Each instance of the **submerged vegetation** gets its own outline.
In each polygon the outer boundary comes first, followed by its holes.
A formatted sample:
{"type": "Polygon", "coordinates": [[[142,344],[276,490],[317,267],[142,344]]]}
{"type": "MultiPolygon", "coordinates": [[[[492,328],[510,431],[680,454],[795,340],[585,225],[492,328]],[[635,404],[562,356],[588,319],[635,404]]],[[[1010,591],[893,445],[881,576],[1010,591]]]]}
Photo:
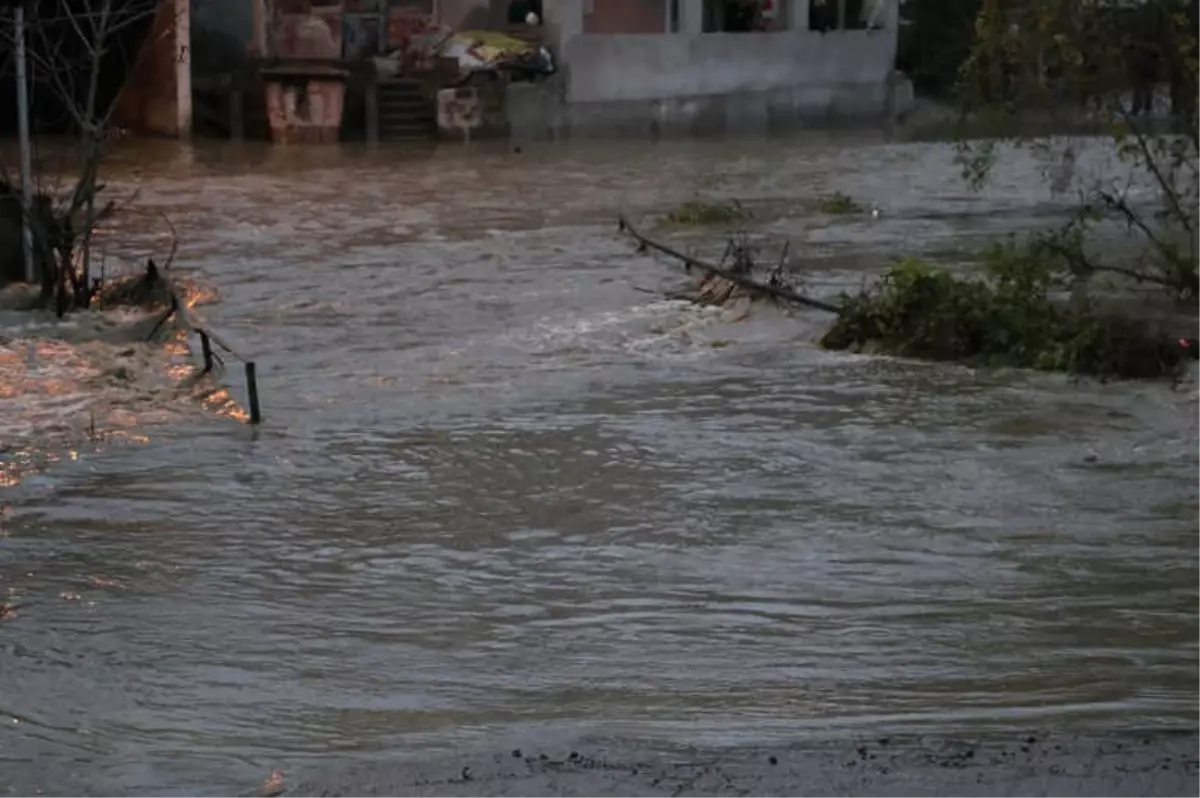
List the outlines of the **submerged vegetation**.
{"type": "Polygon", "coordinates": [[[982,269],[959,274],[914,258],[900,259],[876,284],[835,304],[805,296],[786,276],[787,249],[774,267],[757,264],[744,236],[731,238],[720,263],[707,263],[642,235],[622,218],[620,226],[644,251],[650,249],[675,259],[700,276],[697,291],[668,294],[702,305],[723,305],[740,296],[818,310],[837,316],[820,341],[822,347],[993,367],[1027,368],[1112,379],[1178,377],[1187,361],[1197,359],[1196,341],[1173,336],[1158,326],[1125,314],[1106,311],[1084,292],[1067,300],[1066,295],[1092,277],[1092,272],[1081,273],[1071,241],[1060,234],[1039,235],[1022,242],[1010,241],[993,245],[983,253],[982,269]]]}
{"type": "Polygon", "coordinates": [[[684,203],[666,215],[664,220],[667,224],[681,226],[709,226],[730,224],[748,219],[749,215],[737,200],[726,202],[707,202],[693,199],[684,203]]]}

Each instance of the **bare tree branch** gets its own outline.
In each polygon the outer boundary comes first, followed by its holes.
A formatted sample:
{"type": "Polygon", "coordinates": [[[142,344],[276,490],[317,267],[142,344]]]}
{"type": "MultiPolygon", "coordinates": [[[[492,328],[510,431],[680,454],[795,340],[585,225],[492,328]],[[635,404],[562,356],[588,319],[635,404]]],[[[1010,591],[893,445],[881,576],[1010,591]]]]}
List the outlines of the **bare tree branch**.
{"type": "MultiPolygon", "coordinates": [[[[55,299],[61,313],[68,304],[87,307],[92,291],[90,276],[93,235],[98,223],[118,207],[114,200],[98,208],[97,198],[104,187],[99,181],[99,170],[108,139],[108,128],[125,84],[121,83],[113,94],[102,89],[102,72],[112,66],[111,56],[126,54],[120,37],[135,26],[154,18],[162,0],[48,0],[31,6],[24,32],[31,81],[44,87],[64,110],[77,132],[80,158],[71,190],[57,196],[57,205],[50,205],[52,216],[46,219],[44,210],[25,209],[41,252],[56,256],[57,263],[44,265],[43,300],[55,299]],[[77,267],[74,256],[81,256],[77,267]]],[[[13,41],[12,25],[0,29],[0,40],[13,41]]],[[[54,194],[39,190],[41,206],[54,201],[54,194]]],[[[43,181],[47,172],[38,167],[35,179],[43,181]]],[[[136,60],[129,58],[126,67],[132,67],[136,60]]],[[[8,170],[1,170],[9,184],[8,170]]]]}

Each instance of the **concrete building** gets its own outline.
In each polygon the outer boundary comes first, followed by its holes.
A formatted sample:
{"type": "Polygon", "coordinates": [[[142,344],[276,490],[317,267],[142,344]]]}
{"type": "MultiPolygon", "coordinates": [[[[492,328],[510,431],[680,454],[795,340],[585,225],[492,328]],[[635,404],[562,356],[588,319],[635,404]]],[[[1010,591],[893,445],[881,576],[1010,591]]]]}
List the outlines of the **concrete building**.
{"type": "Polygon", "coordinates": [[[514,137],[554,138],[578,135],[671,136],[731,132],[764,132],[813,125],[884,120],[911,105],[911,87],[893,71],[898,40],[898,0],[757,0],[758,13],[753,25],[732,25],[730,9],[740,4],[723,0],[544,0],[546,39],[557,57],[560,74],[545,84],[510,85],[507,98],[508,121],[514,137]]]}
{"type": "MultiPolygon", "coordinates": [[[[503,24],[507,4],[506,0],[191,0],[192,40],[196,50],[194,68],[198,73],[219,72],[229,67],[230,59],[244,56],[251,48],[265,53],[269,48],[269,18],[273,13],[283,16],[316,14],[335,27],[336,39],[342,40],[343,24],[355,29],[364,21],[374,22],[382,28],[403,18],[417,23],[440,23],[455,29],[470,27],[493,27],[503,24]]],[[[343,54],[348,58],[355,56],[350,52],[343,54]]]]}
{"type": "MultiPolygon", "coordinates": [[[[520,138],[620,135],[638,137],[681,136],[733,132],[766,132],[839,123],[878,123],[907,110],[912,100],[910,83],[894,72],[900,0],[542,0],[544,40],[555,56],[559,72],[545,82],[510,84],[505,95],[505,118],[511,135],[520,138]]],[[[504,26],[509,0],[163,0],[153,36],[147,41],[119,117],[127,127],[165,135],[187,135],[192,126],[192,79],[205,86],[234,72],[253,55],[361,60],[436,23],[460,29],[504,26]],[[317,19],[326,39],[317,53],[299,33],[311,28],[317,19]]]]}

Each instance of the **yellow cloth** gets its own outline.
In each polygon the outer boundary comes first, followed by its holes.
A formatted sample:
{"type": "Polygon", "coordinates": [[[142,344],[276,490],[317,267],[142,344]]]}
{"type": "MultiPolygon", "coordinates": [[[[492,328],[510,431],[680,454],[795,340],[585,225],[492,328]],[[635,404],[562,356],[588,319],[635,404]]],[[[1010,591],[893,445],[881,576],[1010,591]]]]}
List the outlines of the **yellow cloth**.
{"type": "Polygon", "coordinates": [[[503,57],[521,55],[534,49],[528,43],[502,33],[491,31],[464,31],[454,35],[447,40],[446,45],[459,44],[471,49],[475,55],[487,62],[491,62],[503,57]]]}

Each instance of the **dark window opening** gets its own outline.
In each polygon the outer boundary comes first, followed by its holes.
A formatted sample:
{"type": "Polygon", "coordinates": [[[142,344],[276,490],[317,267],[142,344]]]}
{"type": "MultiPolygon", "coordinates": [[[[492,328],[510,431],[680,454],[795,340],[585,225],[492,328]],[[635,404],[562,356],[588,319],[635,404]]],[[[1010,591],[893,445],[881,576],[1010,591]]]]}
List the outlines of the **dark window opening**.
{"type": "Polygon", "coordinates": [[[886,27],[887,15],[887,0],[810,0],[808,26],[810,30],[821,32],[836,30],[880,30],[886,27]]]}
{"type": "Polygon", "coordinates": [[[761,0],[704,0],[701,32],[708,33],[752,32],[767,30],[767,20],[763,17],[761,0]]]}
{"type": "Polygon", "coordinates": [[[508,24],[525,24],[530,14],[535,15],[539,22],[542,20],[542,4],[541,0],[513,0],[508,4],[507,13],[507,20],[508,24]]]}

